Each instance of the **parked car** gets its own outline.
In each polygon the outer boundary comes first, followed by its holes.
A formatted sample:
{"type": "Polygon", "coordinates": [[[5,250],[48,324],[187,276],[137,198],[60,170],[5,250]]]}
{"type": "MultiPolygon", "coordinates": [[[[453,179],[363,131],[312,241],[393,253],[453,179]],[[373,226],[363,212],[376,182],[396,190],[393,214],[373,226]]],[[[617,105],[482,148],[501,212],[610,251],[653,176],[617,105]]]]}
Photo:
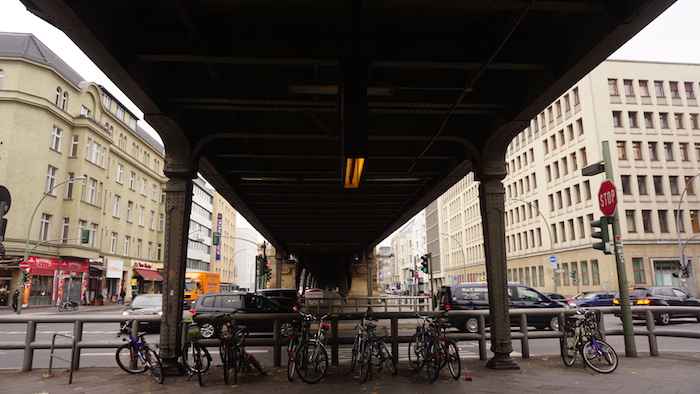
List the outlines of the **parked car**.
{"type": "MultiPolygon", "coordinates": [[[[629,289],[630,303],[634,306],[671,306],[700,307],[700,300],[676,287],[670,286],[645,286],[641,287],[634,287],[629,289]]],[[[666,325],[674,318],[695,318],[700,322],[700,308],[697,314],[677,313],[668,313],[666,312],[654,313],[654,318],[657,324],[666,325]]],[[[632,312],[633,319],[645,319],[645,312],[632,312]]],[[[614,304],[619,305],[621,300],[618,292],[614,299],[614,304]]],[[[619,317],[619,313],[614,314],[619,317]]]]}
{"type": "MultiPolygon", "coordinates": [[[[487,282],[473,282],[441,287],[438,294],[439,309],[444,311],[459,310],[481,310],[489,308],[487,282]]],[[[528,309],[557,308],[566,308],[565,303],[554,301],[530,287],[519,283],[508,283],[509,306],[511,309],[520,308],[528,309]]],[[[547,329],[558,330],[559,325],[558,318],[559,312],[554,312],[550,315],[529,316],[528,321],[529,325],[534,326],[539,329],[547,329]]],[[[452,327],[457,327],[460,331],[477,332],[478,328],[478,320],[475,316],[470,318],[464,317],[450,316],[449,323],[452,327]]],[[[511,325],[519,325],[519,316],[511,316],[511,325]]],[[[489,324],[487,315],[485,324],[489,324]]]]}
{"type": "MultiPolygon", "coordinates": [[[[234,292],[232,293],[209,293],[200,295],[195,302],[194,306],[190,311],[191,314],[213,314],[236,313],[244,314],[249,313],[283,313],[294,312],[293,308],[282,305],[267,296],[245,292],[234,292]]],[[[226,320],[197,320],[200,327],[200,335],[204,338],[213,338],[218,336],[218,329],[226,320]]],[[[262,321],[260,322],[248,322],[240,325],[245,327],[248,332],[272,332],[273,326],[273,321],[262,321]]]]}
{"type": "MultiPolygon", "coordinates": [[[[143,315],[162,315],[162,294],[138,294],[133,300],[122,312],[122,315],[127,317],[143,315]]],[[[145,321],[139,321],[139,328],[141,331],[152,332],[159,332],[160,326],[160,321],[153,322],[145,321]]]]}
{"type": "Polygon", "coordinates": [[[566,302],[568,302],[572,300],[579,299],[583,297],[587,294],[591,292],[592,291],[583,291],[585,292],[581,292],[573,296],[569,297],[566,298],[566,302]]]}
{"type": "Polygon", "coordinates": [[[553,301],[564,302],[566,301],[566,297],[563,295],[559,293],[553,292],[544,292],[543,294],[553,301]]]}
{"type": "Polygon", "coordinates": [[[613,302],[617,292],[613,291],[601,291],[599,292],[588,292],[580,298],[574,299],[568,302],[569,307],[575,308],[580,307],[591,307],[614,306],[613,302]]]}
{"type": "Polygon", "coordinates": [[[288,288],[290,289],[272,288],[270,289],[261,289],[257,290],[257,294],[264,295],[284,306],[290,307],[295,310],[299,310],[301,307],[301,296],[297,289],[288,288]]]}

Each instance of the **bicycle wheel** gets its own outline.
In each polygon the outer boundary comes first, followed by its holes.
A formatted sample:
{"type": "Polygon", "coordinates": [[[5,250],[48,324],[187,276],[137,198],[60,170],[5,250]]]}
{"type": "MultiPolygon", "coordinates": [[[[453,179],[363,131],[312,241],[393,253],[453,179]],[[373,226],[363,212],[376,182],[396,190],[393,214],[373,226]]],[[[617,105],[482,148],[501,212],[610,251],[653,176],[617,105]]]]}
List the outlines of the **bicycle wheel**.
{"type": "Polygon", "coordinates": [[[147,347],[144,347],[143,350],[145,361],[148,365],[148,368],[154,381],[160,384],[164,383],[164,372],[161,358],[158,355],[155,351],[147,347]]]}
{"type": "Polygon", "coordinates": [[[79,309],[79,305],[78,303],[75,303],[71,304],[71,307],[72,311],[77,311],[79,309]]]}
{"type": "Polygon", "coordinates": [[[293,381],[294,376],[296,372],[295,354],[298,347],[298,339],[292,339],[289,345],[288,352],[288,359],[287,376],[289,381],[293,381]]]}
{"type": "Polygon", "coordinates": [[[325,348],[323,344],[319,343],[315,340],[311,340],[306,342],[300,346],[295,357],[297,374],[299,375],[302,380],[308,383],[315,383],[321,380],[325,374],[328,366],[328,356],[325,348]]]}
{"type": "Polygon", "coordinates": [[[569,330],[564,332],[564,336],[560,338],[561,354],[564,363],[567,367],[573,365],[575,362],[577,353],[576,344],[576,335],[575,331],[569,330]]]}
{"type": "Polygon", "coordinates": [[[440,360],[440,346],[437,341],[433,340],[429,344],[425,362],[426,364],[427,374],[429,382],[434,382],[437,378],[439,374],[441,361],[440,360]]]}
{"type": "Polygon", "coordinates": [[[420,371],[423,367],[425,362],[426,344],[424,335],[416,333],[411,338],[408,345],[408,352],[409,368],[415,371],[420,371]]]}
{"type": "Polygon", "coordinates": [[[246,360],[249,365],[251,365],[257,369],[263,376],[264,376],[268,375],[266,373],[257,359],[251,354],[246,352],[245,354],[246,360]]]}
{"type": "Polygon", "coordinates": [[[600,373],[610,373],[614,371],[618,364],[618,358],[614,349],[604,341],[593,340],[586,343],[581,350],[584,361],[590,368],[600,373]]]}
{"type": "Polygon", "coordinates": [[[142,373],[146,371],[148,367],[140,359],[137,348],[133,342],[128,342],[119,347],[116,352],[116,361],[120,368],[125,371],[132,374],[142,373]]]}
{"type": "Polygon", "coordinates": [[[378,345],[382,363],[388,368],[392,375],[397,375],[397,368],[392,355],[386,343],[382,340],[376,344],[378,345]]]}
{"type": "Polygon", "coordinates": [[[441,338],[438,342],[438,348],[439,368],[441,369],[445,367],[447,363],[447,339],[445,338],[441,338]]]}
{"type": "Polygon", "coordinates": [[[361,343],[360,349],[361,353],[359,357],[359,363],[360,383],[364,383],[368,378],[371,374],[372,362],[371,358],[372,354],[372,344],[366,341],[361,343]]]}
{"type": "Polygon", "coordinates": [[[59,312],[62,312],[66,310],[65,307],[66,306],[62,303],[60,303],[58,308],[59,312]]]}
{"type": "Polygon", "coordinates": [[[353,345],[351,353],[351,359],[350,372],[354,372],[355,366],[358,360],[359,356],[358,352],[360,351],[361,338],[359,334],[357,334],[354,339],[353,345]]]}
{"type": "Polygon", "coordinates": [[[454,379],[459,379],[461,371],[461,362],[456,343],[452,340],[448,340],[447,345],[446,359],[448,367],[454,379]]]}
{"type": "Polygon", "coordinates": [[[230,354],[229,350],[230,344],[227,342],[225,342],[220,344],[219,348],[219,352],[222,363],[222,366],[225,384],[229,383],[231,364],[230,358],[230,354]]]}
{"type": "Polygon", "coordinates": [[[203,373],[207,372],[210,367],[211,361],[211,357],[207,349],[202,345],[197,342],[187,341],[183,347],[182,352],[182,356],[184,364],[190,371],[203,373]],[[200,363],[197,367],[196,362],[199,358],[200,363]]]}

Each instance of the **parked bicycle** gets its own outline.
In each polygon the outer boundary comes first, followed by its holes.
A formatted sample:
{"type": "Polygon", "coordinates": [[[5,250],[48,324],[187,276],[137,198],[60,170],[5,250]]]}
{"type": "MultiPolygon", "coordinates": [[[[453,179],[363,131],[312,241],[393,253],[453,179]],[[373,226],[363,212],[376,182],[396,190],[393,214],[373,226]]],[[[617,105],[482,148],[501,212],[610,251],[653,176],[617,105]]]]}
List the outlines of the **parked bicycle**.
{"type": "Polygon", "coordinates": [[[150,370],[151,375],[156,382],[160,384],[164,383],[164,374],[162,362],[157,353],[157,348],[154,344],[146,343],[145,336],[146,332],[140,332],[134,337],[131,328],[134,320],[129,320],[120,327],[117,338],[127,334],[129,338],[123,338],[123,340],[128,342],[120,346],[116,352],[116,359],[117,363],[121,369],[131,374],[140,374],[150,370]]]}
{"type": "Polygon", "coordinates": [[[221,357],[224,374],[224,380],[227,385],[232,380],[235,385],[238,380],[238,373],[243,370],[252,370],[253,368],[259,371],[263,376],[267,375],[258,360],[251,354],[245,350],[244,340],[248,333],[243,329],[236,326],[231,314],[220,315],[217,319],[224,318],[228,320],[219,328],[220,338],[219,352],[221,357]],[[231,373],[233,373],[233,379],[231,379],[231,373]]]}
{"type": "Polygon", "coordinates": [[[200,386],[203,386],[202,374],[205,373],[209,370],[211,364],[212,358],[206,347],[199,343],[200,335],[199,325],[194,321],[192,316],[191,316],[183,321],[188,323],[187,328],[187,339],[182,348],[182,360],[187,370],[189,376],[188,380],[197,375],[198,382],[200,386]]]}
{"type": "Polygon", "coordinates": [[[576,314],[567,316],[563,331],[563,335],[560,339],[562,360],[567,367],[573,365],[575,362],[577,354],[581,354],[585,364],[594,370],[600,373],[610,373],[614,371],[618,364],[618,357],[614,349],[607,343],[602,340],[602,335],[597,326],[596,314],[593,311],[578,309],[576,314]]]}
{"type": "Polygon", "coordinates": [[[376,323],[376,319],[372,319],[365,315],[357,326],[359,331],[355,338],[352,352],[351,367],[353,371],[355,363],[359,364],[360,382],[362,383],[372,376],[373,365],[386,366],[392,375],[397,375],[397,368],[393,356],[384,340],[387,334],[386,327],[378,327],[376,323]]]}
{"type": "Polygon", "coordinates": [[[326,349],[326,331],[330,329],[330,325],[322,321],[330,315],[326,314],[319,318],[309,315],[311,319],[318,321],[317,330],[315,336],[301,343],[294,356],[295,369],[298,376],[304,381],[309,384],[316,383],[324,377],[328,366],[328,355],[326,349]]]}
{"type": "Polygon", "coordinates": [[[313,319],[313,315],[298,311],[301,316],[301,321],[294,321],[283,330],[283,335],[289,339],[287,351],[288,359],[287,376],[289,381],[293,381],[294,376],[296,373],[296,353],[302,343],[310,339],[310,332],[311,322],[313,319]]]}
{"type": "Polygon", "coordinates": [[[61,301],[58,306],[58,308],[59,312],[68,311],[77,311],[79,308],[79,303],[69,300],[71,299],[68,299],[61,301]]]}
{"type": "Polygon", "coordinates": [[[453,378],[458,379],[461,373],[461,362],[456,342],[452,339],[446,337],[445,330],[445,320],[443,317],[429,316],[423,316],[415,313],[415,316],[422,319],[422,324],[416,327],[416,331],[409,341],[408,350],[409,365],[413,370],[418,371],[425,365],[427,370],[427,375],[430,382],[434,382],[437,378],[441,369],[447,365],[453,378]]]}

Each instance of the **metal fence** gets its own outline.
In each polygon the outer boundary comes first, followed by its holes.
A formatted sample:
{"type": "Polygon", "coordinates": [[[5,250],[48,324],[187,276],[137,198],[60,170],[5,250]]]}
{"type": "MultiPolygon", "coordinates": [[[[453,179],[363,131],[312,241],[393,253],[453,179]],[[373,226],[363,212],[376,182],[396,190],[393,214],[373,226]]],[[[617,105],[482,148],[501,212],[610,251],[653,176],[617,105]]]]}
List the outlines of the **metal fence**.
{"type": "MultiPolygon", "coordinates": [[[[73,323],[72,334],[76,343],[75,369],[79,368],[81,350],[97,348],[105,349],[116,348],[123,343],[116,339],[117,326],[115,323],[115,337],[113,341],[83,340],[83,325],[88,322],[120,322],[124,317],[76,313],[68,315],[0,315],[0,325],[14,323],[26,324],[26,333],[24,341],[0,341],[0,349],[24,349],[22,368],[23,372],[32,370],[32,362],[35,350],[51,349],[51,340],[37,340],[37,324],[73,323]]],[[[682,307],[631,307],[634,312],[645,311],[647,315],[646,326],[634,326],[635,336],[646,336],[649,342],[650,354],[654,356],[659,355],[657,337],[673,337],[700,338],[700,332],[685,330],[671,330],[656,327],[652,312],[688,313],[700,315],[698,308],[682,307]]],[[[557,341],[561,336],[561,332],[546,330],[539,331],[529,329],[527,323],[528,316],[560,313],[560,323],[564,321],[565,315],[575,313],[575,310],[562,308],[543,310],[521,309],[510,309],[510,315],[520,317],[520,327],[511,332],[512,340],[520,342],[522,358],[530,358],[529,341],[533,339],[550,338],[557,341]]],[[[245,325],[245,321],[273,321],[274,331],[271,338],[248,338],[245,343],[250,346],[273,346],[273,361],[275,366],[282,366],[282,351],[286,350],[287,340],[281,334],[281,324],[300,318],[294,314],[247,314],[235,316],[237,324],[245,325]]],[[[399,344],[408,342],[417,322],[415,312],[392,312],[376,311],[372,302],[372,317],[388,322],[389,334],[385,340],[391,345],[393,357],[398,358],[399,344]],[[405,334],[400,334],[399,328],[404,329],[405,334]]],[[[351,344],[354,336],[353,328],[366,312],[367,305],[361,305],[365,308],[361,313],[349,312],[334,312],[328,317],[331,327],[328,339],[328,344],[331,350],[331,362],[337,366],[340,345],[351,344]]],[[[448,315],[476,317],[479,319],[479,328],[477,333],[449,332],[448,336],[457,340],[477,341],[480,359],[486,360],[490,333],[484,323],[489,310],[480,311],[451,311],[448,315]]],[[[599,319],[600,330],[606,335],[623,335],[622,328],[605,329],[603,319],[599,319]]],[[[619,307],[606,307],[604,308],[591,308],[607,314],[619,312],[619,307]]],[[[160,316],[132,316],[138,321],[158,321],[160,316]]],[[[218,340],[211,339],[199,341],[207,346],[218,347],[218,340]]],[[[71,348],[71,343],[56,344],[56,348],[71,348]]],[[[440,312],[421,311],[421,315],[439,315],[440,312]]],[[[202,315],[198,319],[207,319],[208,315],[202,315]]]]}

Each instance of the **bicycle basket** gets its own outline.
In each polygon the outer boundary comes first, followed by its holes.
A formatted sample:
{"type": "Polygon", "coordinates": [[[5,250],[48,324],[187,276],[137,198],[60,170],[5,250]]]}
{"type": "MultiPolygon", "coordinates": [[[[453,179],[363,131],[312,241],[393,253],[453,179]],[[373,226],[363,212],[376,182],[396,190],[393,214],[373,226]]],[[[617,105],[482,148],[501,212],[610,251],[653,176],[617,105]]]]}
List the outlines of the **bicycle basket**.
{"type": "Polygon", "coordinates": [[[188,338],[196,338],[200,336],[200,330],[199,325],[195,323],[192,323],[188,325],[187,330],[187,334],[188,338]]]}
{"type": "Polygon", "coordinates": [[[373,331],[374,336],[377,338],[383,338],[387,336],[388,335],[388,331],[386,327],[376,327],[373,331]]]}

